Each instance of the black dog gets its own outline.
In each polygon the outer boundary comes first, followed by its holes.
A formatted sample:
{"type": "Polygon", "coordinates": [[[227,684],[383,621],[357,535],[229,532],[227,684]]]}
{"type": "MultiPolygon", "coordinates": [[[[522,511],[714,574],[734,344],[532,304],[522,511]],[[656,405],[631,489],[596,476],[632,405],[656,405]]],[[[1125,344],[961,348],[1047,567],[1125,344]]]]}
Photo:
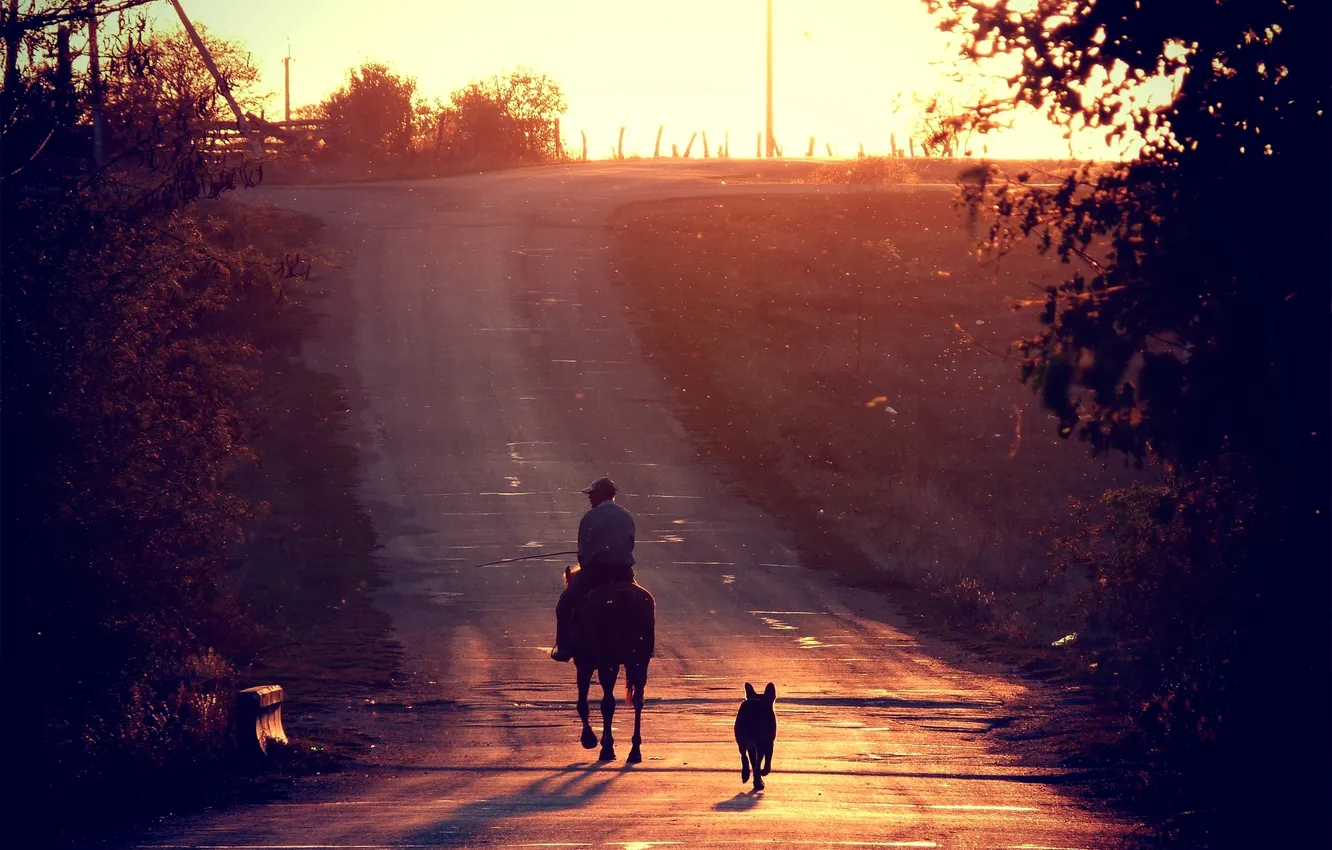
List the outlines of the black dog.
{"type": "Polygon", "coordinates": [[[740,704],[735,723],[735,738],[739,749],[742,767],[741,774],[742,782],[748,782],[752,763],[754,781],[753,790],[761,790],[765,787],[762,777],[770,772],[773,749],[777,727],[774,707],[776,692],[773,683],[768,683],[762,695],[758,694],[750,683],[745,682],[746,700],[740,704]],[[764,760],[760,771],[760,759],[764,760]]]}

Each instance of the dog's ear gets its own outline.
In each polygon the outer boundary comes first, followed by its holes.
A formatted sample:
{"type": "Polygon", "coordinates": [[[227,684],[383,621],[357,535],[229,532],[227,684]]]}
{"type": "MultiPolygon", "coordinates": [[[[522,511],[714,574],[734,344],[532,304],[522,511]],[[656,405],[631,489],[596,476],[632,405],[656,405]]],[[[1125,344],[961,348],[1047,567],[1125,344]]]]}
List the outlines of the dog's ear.
{"type": "Polygon", "coordinates": [[[767,701],[771,703],[775,702],[776,692],[774,684],[769,681],[764,691],[764,696],[767,701]]]}
{"type": "Polygon", "coordinates": [[[758,696],[752,685],[748,681],[745,684],[746,699],[754,699],[758,696]]]}

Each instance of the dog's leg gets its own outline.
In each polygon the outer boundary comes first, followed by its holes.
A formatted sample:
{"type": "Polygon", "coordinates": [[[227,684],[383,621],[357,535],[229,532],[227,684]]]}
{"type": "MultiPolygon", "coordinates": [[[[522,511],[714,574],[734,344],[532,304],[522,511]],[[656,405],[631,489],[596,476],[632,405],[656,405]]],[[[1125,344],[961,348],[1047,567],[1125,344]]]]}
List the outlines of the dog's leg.
{"type": "Polygon", "coordinates": [[[753,790],[758,791],[764,789],[764,783],[760,769],[760,750],[758,746],[755,746],[750,749],[750,757],[753,767],[753,790]]]}
{"type": "Polygon", "coordinates": [[[750,777],[750,765],[747,753],[743,744],[738,745],[742,767],[741,772],[742,783],[748,782],[750,777]]]}
{"type": "Polygon", "coordinates": [[[770,773],[773,749],[773,744],[768,742],[765,746],[762,754],[764,759],[764,766],[762,770],[762,775],[766,776],[770,773]]]}

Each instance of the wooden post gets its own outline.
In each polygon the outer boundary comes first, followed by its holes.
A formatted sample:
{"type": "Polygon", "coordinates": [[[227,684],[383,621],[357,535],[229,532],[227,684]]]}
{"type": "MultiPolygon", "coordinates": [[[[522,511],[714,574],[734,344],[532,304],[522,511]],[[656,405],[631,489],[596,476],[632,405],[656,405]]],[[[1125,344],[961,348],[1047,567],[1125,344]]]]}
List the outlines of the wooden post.
{"type": "Polygon", "coordinates": [[[625,126],[621,126],[618,137],[616,149],[616,159],[623,159],[623,138],[625,131],[625,126]]]}
{"type": "Polygon", "coordinates": [[[557,161],[564,161],[564,155],[560,125],[560,120],[557,116],[554,120],[554,134],[556,154],[557,161]]]}
{"type": "Polygon", "coordinates": [[[691,136],[682,156],[687,159],[690,155],[690,152],[695,139],[698,134],[696,130],[691,136]]]}
{"type": "Polygon", "coordinates": [[[830,142],[825,142],[827,154],[830,157],[834,156],[833,149],[830,142]]]}
{"type": "Polygon", "coordinates": [[[587,138],[585,130],[579,130],[582,138],[582,150],[581,159],[585,162],[588,158],[587,138]]]}
{"type": "Polygon", "coordinates": [[[659,154],[661,140],[664,129],[664,124],[658,126],[659,127],[654,146],[653,157],[657,158],[661,155],[659,154]]]}
{"type": "Polygon", "coordinates": [[[763,153],[762,140],[763,142],[763,134],[760,132],[757,139],[756,153],[756,157],[762,157],[763,153]]]}
{"type": "Polygon", "coordinates": [[[893,157],[901,156],[896,140],[895,132],[890,132],[890,137],[891,153],[893,157]]]}
{"type": "Polygon", "coordinates": [[[806,154],[807,157],[811,157],[814,155],[815,141],[815,136],[810,136],[809,143],[806,154]]]}
{"type": "Polygon", "coordinates": [[[706,131],[702,131],[703,151],[704,158],[709,158],[710,154],[706,131]]]}
{"type": "Polygon", "coordinates": [[[729,158],[729,129],[724,134],[724,142],[723,149],[721,155],[726,158],[729,158]]]}
{"type": "Polygon", "coordinates": [[[865,152],[863,142],[858,142],[858,158],[865,158],[865,152]]]}
{"type": "Polygon", "coordinates": [[[909,137],[908,140],[910,151],[910,156],[914,158],[916,154],[915,155],[915,150],[914,139],[909,137]]]}
{"type": "Polygon", "coordinates": [[[672,142],[671,147],[672,158],[678,158],[679,156],[678,146],[676,142],[672,142]]]}

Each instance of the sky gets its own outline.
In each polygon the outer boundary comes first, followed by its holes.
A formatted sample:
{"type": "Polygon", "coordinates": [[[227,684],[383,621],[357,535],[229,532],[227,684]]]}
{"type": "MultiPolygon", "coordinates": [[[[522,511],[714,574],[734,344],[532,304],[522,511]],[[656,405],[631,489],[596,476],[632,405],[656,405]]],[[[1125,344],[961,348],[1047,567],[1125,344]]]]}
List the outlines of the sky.
{"type": "MultiPolygon", "coordinates": [[[[317,103],[343,82],[349,69],[367,60],[386,62],[400,74],[415,77],[422,95],[443,98],[465,83],[524,65],[555,80],[563,89],[570,108],[562,119],[562,135],[576,152],[585,130],[592,158],[608,155],[624,125],[626,155],[651,153],[658,125],[664,125],[663,152],[675,141],[683,149],[693,131],[705,131],[713,149],[729,135],[733,156],[753,155],[765,112],[765,0],[676,0],[650,3],[633,0],[283,0],[181,0],[188,15],[216,35],[244,44],[261,73],[261,89],[272,93],[266,115],[282,117],[283,57],[291,46],[291,106],[317,103]]],[[[925,97],[957,88],[947,80],[957,55],[919,0],[774,0],[774,133],[786,156],[804,154],[812,134],[822,155],[830,142],[841,156],[888,152],[893,132],[902,147],[913,123],[912,94],[925,97]]],[[[992,156],[1069,156],[1069,142],[1044,120],[1031,115],[1013,131],[992,136],[986,143],[992,156]]],[[[171,29],[176,17],[165,1],[155,11],[160,26],[171,29]]],[[[1105,149],[1081,144],[1072,152],[1080,156],[1105,156],[1105,149]]]]}

